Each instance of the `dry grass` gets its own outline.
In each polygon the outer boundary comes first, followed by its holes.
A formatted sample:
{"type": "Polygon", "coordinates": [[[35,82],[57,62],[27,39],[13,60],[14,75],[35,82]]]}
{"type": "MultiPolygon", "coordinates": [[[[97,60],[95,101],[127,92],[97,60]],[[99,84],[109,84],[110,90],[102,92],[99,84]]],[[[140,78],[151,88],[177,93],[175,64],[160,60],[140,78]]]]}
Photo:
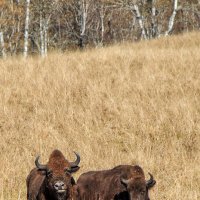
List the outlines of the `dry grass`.
{"type": "Polygon", "coordinates": [[[200,200],[200,33],[194,33],[189,34],[134,44],[126,44],[100,49],[62,54],[51,54],[47,59],[31,58],[25,61],[21,58],[13,58],[4,61],[0,59],[0,137],[0,200],[7,200],[26,199],[25,179],[30,169],[34,167],[34,160],[36,155],[40,153],[43,164],[47,161],[49,155],[54,148],[61,149],[70,160],[74,160],[73,150],[79,152],[82,158],[81,169],[76,175],[91,169],[101,169],[110,168],[119,164],[140,164],[144,169],[146,174],[150,171],[155,177],[158,183],[150,193],[151,199],[162,200],[172,200],[176,199],[189,200],[200,200]]]}

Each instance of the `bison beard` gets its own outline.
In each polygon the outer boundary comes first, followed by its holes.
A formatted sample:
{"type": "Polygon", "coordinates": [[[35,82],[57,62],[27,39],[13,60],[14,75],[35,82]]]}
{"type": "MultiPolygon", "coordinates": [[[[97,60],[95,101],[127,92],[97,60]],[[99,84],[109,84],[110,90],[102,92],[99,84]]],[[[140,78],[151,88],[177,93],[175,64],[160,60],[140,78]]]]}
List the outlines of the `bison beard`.
{"type": "Polygon", "coordinates": [[[92,171],[82,174],[77,181],[77,190],[78,194],[77,199],[80,200],[149,200],[148,190],[154,186],[156,182],[150,173],[150,180],[145,181],[145,177],[142,168],[138,166],[125,165],[121,165],[109,170],[97,171],[92,171]]]}
{"type": "Polygon", "coordinates": [[[75,153],[77,158],[75,162],[71,162],[67,161],[62,153],[58,150],[54,150],[50,156],[47,165],[43,165],[39,163],[39,155],[36,159],[35,162],[36,168],[33,169],[30,173],[27,178],[27,199],[30,200],[71,200],[73,197],[73,188],[75,184],[75,182],[71,174],[75,172],[79,169],[78,165],[80,161],[80,156],[76,153],[75,153]]]}

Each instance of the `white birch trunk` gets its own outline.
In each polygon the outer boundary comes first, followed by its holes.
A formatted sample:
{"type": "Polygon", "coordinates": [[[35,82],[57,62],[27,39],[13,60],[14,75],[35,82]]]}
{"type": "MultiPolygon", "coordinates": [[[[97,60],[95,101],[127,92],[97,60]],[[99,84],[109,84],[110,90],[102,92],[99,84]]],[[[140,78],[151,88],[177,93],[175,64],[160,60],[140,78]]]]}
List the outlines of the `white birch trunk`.
{"type": "Polygon", "coordinates": [[[178,0],[174,0],[173,12],[169,20],[168,29],[165,33],[165,36],[168,36],[169,34],[169,32],[170,34],[173,28],[175,19],[177,12],[178,4],[178,0]]]}
{"type": "Polygon", "coordinates": [[[47,32],[48,28],[48,24],[45,24],[44,33],[44,55],[47,56],[48,47],[47,43],[48,39],[48,30],[47,32]]]}
{"type": "Polygon", "coordinates": [[[43,27],[44,29],[43,24],[43,19],[41,11],[40,13],[40,52],[41,56],[44,56],[44,34],[43,27]]]}
{"type": "Polygon", "coordinates": [[[30,0],[26,0],[26,11],[25,22],[25,26],[24,41],[24,57],[27,57],[28,53],[28,45],[29,29],[30,11],[30,0]]]}
{"type": "Polygon", "coordinates": [[[83,47],[83,43],[86,27],[87,16],[88,10],[88,5],[89,5],[87,1],[88,0],[80,0],[79,3],[80,12],[79,10],[80,15],[79,13],[80,17],[80,38],[79,45],[82,49],[83,47]]]}
{"type": "Polygon", "coordinates": [[[102,4],[101,7],[100,15],[101,29],[101,44],[103,44],[104,38],[104,30],[105,32],[104,23],[104,8],[102,4]]]}
{"type": "Polygon", "coordinates": [[[136,14],[137,20],[138,18],[139,25],[141,29],[142,33],[142,37],[143,39],[147,39],[147,38],[144,26],[142,19],[142,17],[139,10],[138,6],[135,4],[133,8],[136,14]]]}
{"type": "Polygon", "coordinates": [[[48,19],[45,19],[44,27],[43,31],[44,29],[44,52],[45,56],[47,56],[48,50],[48,34],[49,22],[51,18],[52,15],[49,15],[48,19]]]}
{"type": "Polygon", "coordinates": [[[0,41],[1,51],[1,55],[4,59],[6,57],[5,50],[4,41],[3,32],[0,32],[0,41]]]}
{"type": "Polygon", "coordinates": [[[160,34],[157,32],[156,16],[156,15],[155,0],[152,0],[152,10],[151,8],[152,12],[152,20],[151,18],[152,24],[152,32],[151,37],[155,37],[160,34]]]}
{"type": "Polygon", "coordinates": [[[82,3],[82,13],[81,28],[81,35],[82,37],[85,33],[86,27],[87,14],[88,4],[83,0],[82,3]]]}

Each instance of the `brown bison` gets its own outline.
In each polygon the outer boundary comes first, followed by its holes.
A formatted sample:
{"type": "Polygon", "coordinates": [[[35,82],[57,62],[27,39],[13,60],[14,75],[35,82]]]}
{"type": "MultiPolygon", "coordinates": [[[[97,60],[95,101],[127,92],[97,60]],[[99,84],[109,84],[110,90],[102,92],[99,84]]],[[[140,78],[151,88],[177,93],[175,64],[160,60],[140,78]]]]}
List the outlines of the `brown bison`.
{"type": "Polygon", "coordinates": [[[149,200],[148,190],[154,186],[156,182],[153,177],[149,172],[150,180],[146,181],[145,178],[144,173],[141,167],[136,165],[137,166],[125,165],[121,165],[109,170],[99,171],[92,171],[82,174],[77,181],[77,199],[80,200],[149,200]]]}
{"type": "Polygon", "coordinates": [[[72,199],[73,191],[73,187],[75,184],[75,182],[72,176],[72,173],[77,171],[79,168],[80,157],[77,153],[73,152],[75,153],[77,158],[75,162],[71,162],[67,161],[62,153],[58,150],[54,150],[50,155],[48,163],[45,165],[40,164],[39,161],[39,155],[36,159],[35,162],[36,168],[32,169],[32,170],[28,176],[26,181],[27,183],[27,199],[30,200],[68,200],[72,199]]]}

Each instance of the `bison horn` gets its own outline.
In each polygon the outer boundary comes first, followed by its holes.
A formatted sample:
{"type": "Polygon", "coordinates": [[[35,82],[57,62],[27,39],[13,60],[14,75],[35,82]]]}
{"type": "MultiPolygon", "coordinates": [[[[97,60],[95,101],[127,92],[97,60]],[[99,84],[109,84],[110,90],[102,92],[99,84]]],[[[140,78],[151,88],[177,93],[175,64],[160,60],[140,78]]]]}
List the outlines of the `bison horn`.
{"type": "Polygon", "coordinates": [[[47,165],[43,165],[39,163],[39,160],[40,156],[37,156],[35,160],[35,164],[38,169],[42,170],[46,170],[47,171],[48,170],[47,165]]]}
{"type": "Polygon", "coordinates": [[[78,153],[74,152],[76,156],[76,161],[74,162],[70,162],[70,165],[73,169],[73,167],[77,167],[79,165],[80,161],[80,157],[78,153]]]}
{"type": "Polygon", "coordinates": [[[125,185],[127,186],[129,184],[130,180],[131,179],[127,179],[121,178],[121,182],[125,185]]]}
{"type": "Polygon", "coordinates": [[[148,173],[150,177],[151,178],[147,181],[146,182],[147,187],[150,188],[154,186],[156,182],[154,179],[152,174],[150,173],[148,173]]]}

